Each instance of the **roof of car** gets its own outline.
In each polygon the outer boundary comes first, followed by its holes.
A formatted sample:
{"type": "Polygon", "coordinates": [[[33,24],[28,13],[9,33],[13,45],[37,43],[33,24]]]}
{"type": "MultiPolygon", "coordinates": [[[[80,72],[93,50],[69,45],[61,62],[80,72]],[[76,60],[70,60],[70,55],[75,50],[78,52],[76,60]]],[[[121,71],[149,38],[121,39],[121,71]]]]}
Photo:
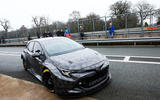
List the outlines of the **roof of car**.
{"type": "Polygon", "coordinates": [[[43,42],[43,41],[55,39],[62,39],[67,37],[46,37],[46,38],[34,39],[29,42],[34,41],[43,42]]]}

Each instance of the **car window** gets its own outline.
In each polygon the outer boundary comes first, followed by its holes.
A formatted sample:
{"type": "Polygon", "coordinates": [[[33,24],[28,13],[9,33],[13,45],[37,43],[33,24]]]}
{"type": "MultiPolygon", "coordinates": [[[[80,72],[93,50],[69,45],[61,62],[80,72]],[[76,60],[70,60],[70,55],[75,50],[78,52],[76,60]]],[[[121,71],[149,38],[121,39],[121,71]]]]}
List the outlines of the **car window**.
{"type": "Polygon", "coordinates": [[[33,52],[33,50],[34,42],[30,42],[27,47],[28,50],[32,52],[33,52]]]}
{"type": "Polygon", "coordinates": [[[59,54],[72,51],[77,50],[84,48],[82,45],[70,39],[66,38],[57,38],[53,39],[49,39],[45,41],[43,41],[43,45],[47,52],[49,56],[56,55],[54,54],[59,54]]]}
{"type": "Polygon", "coordinates": [[[40,53],[42,53],[42,49],[41,45],[37,42],[35,42],[34,49],[33,51],[36,52],[38,50],[40,50],[40,53]]]}

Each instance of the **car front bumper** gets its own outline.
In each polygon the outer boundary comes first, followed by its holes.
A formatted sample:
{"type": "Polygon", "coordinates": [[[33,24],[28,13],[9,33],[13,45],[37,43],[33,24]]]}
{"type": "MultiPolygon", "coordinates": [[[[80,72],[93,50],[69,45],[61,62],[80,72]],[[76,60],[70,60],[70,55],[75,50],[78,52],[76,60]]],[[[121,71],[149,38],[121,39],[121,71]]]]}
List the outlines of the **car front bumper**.
{"type": "MultiPolygon", "coordinates": [[[[71,89],[58,89],[56,92],[56,94],[61,95],[59,96],[70,97],[77,97],[86,95],[91,94],[103,88],[111,82],[111,74],[108,70],[108,73],[107,73],[105,78],[102,78],[104,79],[94,85],[90,87],[76,86],[75,86],[71,89]]],[[[67,84],[70,85],[72,84],[67,84]]],[[[67,88],[67,85],[66,86],[67,88]]]]}

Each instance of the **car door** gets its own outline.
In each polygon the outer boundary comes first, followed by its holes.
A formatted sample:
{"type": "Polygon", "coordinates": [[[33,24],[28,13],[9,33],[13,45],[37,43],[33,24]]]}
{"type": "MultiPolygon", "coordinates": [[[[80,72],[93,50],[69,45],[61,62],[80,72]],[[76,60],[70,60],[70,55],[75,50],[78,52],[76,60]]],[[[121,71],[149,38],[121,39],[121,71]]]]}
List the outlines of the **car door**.
{"type": "Polygon", "coordinates": [[[38,57],[33,57],[34,69],[34,70],[37,74],[41,75],[41,70],[42,64],[45,59],[44,51],[43,51],[42,47],[39,42],[35,42],[33,51],[35,54],[38,53],[41,55],[38,57]],[[38,51],[40,52],[37,52],[38,51]]]}

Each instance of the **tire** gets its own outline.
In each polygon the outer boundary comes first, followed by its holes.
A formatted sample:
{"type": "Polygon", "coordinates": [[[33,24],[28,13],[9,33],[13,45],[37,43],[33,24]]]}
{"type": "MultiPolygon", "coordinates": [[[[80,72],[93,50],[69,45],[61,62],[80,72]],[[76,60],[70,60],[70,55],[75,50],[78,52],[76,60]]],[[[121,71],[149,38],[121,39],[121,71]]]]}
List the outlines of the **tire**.
{"type": "Polygon", "coordinates": [[[43,79],[43,84],[47,87],[50,92],[54,93],[54,83],[53,78],[52,78],[50,73],[48,72],[44,72],[46,73],[43,73],[42,79],[43,77],[42,81],[43,79]]]}
{"type": "Polygon", "coordinates": [[[28,68],[27,67],[27,63],[23,58],[22,60],[24,69],[26,72],[28,68]]]}

